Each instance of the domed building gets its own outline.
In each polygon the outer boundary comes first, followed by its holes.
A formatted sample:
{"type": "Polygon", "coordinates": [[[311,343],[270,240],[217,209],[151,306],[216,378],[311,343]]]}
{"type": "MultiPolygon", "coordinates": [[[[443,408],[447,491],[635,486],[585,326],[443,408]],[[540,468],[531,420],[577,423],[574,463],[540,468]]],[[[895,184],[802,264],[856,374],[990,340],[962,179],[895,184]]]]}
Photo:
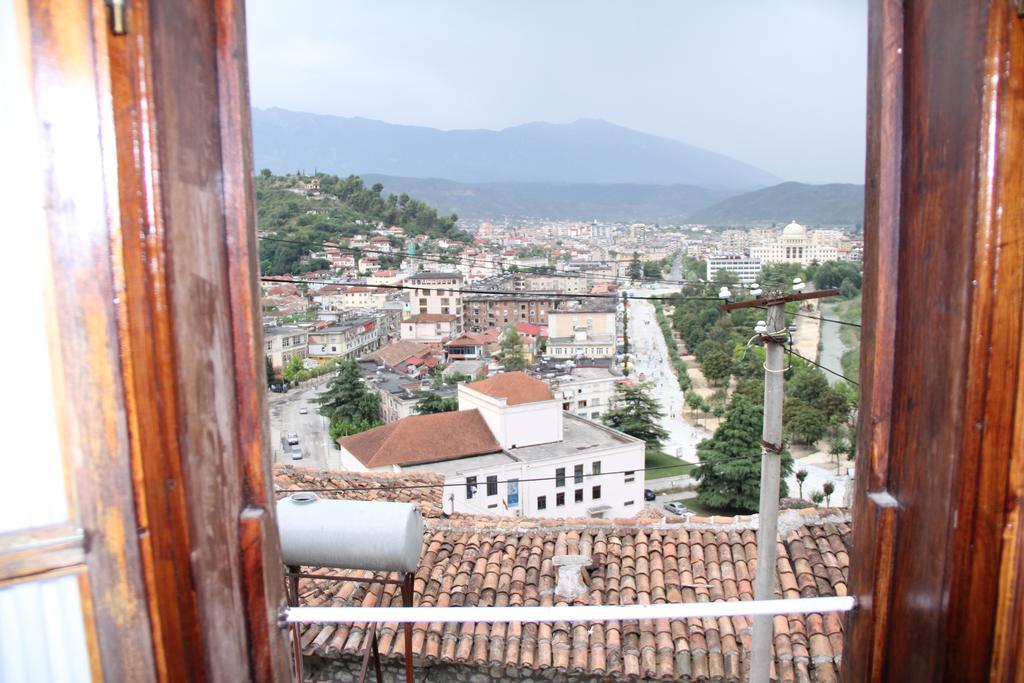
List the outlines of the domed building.
{"type": "Polygon", "coordinates": [[[803,265],[809,265],[814,261],[821,262],[838,259],[838,249],[833,246],[818,243],[808,233],[807,228],[794,220],[783,229],[780,236],[773,242],[751,247],[750,252],[751,258],[760,260],[762,264],[771,263],[799,263],[803,265]]]}

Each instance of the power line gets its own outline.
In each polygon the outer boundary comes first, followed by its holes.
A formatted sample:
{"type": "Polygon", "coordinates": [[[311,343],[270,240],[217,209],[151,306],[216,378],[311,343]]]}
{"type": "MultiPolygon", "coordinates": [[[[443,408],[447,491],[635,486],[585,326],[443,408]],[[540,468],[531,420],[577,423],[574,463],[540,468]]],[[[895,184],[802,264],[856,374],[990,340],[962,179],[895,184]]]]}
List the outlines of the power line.
{"type": "MultiPolygon", "coordinates": [[[[341,493],[363,491],[393,491],[411,489],[460,487],[466,486],[466,482],[446,482],[437,484],[400,484],[384,486],[363,486],[340,488],[322,488],[278,489],[276,493],[299,493],[303,492],[324,493],[341,493]]],[[[678,465],[667,465],[639,468],[632,470],[625,470],[585,474],[581,477],[588,478],[606,476],[635,474],[637,472],[645,472],[676,468],[688,465],[697,467],[704,463],[690,463],[682,462],[678,465]]],[[[506,484],[513,481],[522,483],[576,479],[574,474],[561,477],[556,476],[498,480],[496,484],[506,484]]],[[[707,464],[712,466],[728,462],[742,460],[751,460],[760,458],[760,454],[744,456],[738,456],[714,461],[707,464]]],[[[477,483],[478,487],[488,482],[484,481],[477,483]]]]}
{"type": "MultiPolygon", "coordinates": [[[[492,266],[497,265],[504,268],[511,264],[501,260],[439,254],[405,254],[398,252],[341,246],[332,242],[319,242],[296,240],[275,237],[263,236],[259,240],[297,245],[312,249],[318,247],[330,247],[349,252],[395,256],[442,264],[450,264],[455,261],[488,265],[492,266]]],[[[635,281],[625,276],[608,275],[556,269],[553,273],[540,273],[540,275],[562,277],[583,277],[618,282],[631,283],[635,281]]],[[[655,279],[645,279],[640,282],[675,285],[706,285],[707,283],[683,280],[655,279]]],[[[590,263],[618,263],[617,261],[601,260],[590,263]]]]}
{"type": "Polygon", "coordinates": [[[793,348],[791,344],[789,351],[793,355],[794,355],[815,366],[840,378],[854,385],[859,387],[859,383],[806,357],[791,349],[793,348]]]}
{"type": "Polygon", "coordinates": [[[582,298],[607,299],[619,300],[626,299],[634,301],[641,300],[664,300],[668,301],[689,300],[697,300],[718,301],[718,297],[707,297],[655,296],[643,297],[613,294],[569,293],[537,292],[457,288],[452,286],[445,287],[439,286],[418,286],[387,284],[378,284],[370,285],[360,282],[300,279],[268,276],[261,276],[261,281],[283,284],[294,284],[335,285],[381,289],[407,290],[425,292],[433,290],[451,291],[460,294],[506,295],[520,297],[527,297],[556,298],[574,300],[582,298]]]}
{"type": "Polygon", "coordinates": [[[861,324],[818,316],[813,316],[796,312],[792,315],[823,321],[831,322],[852,327],[861,328],[861,324]]]}

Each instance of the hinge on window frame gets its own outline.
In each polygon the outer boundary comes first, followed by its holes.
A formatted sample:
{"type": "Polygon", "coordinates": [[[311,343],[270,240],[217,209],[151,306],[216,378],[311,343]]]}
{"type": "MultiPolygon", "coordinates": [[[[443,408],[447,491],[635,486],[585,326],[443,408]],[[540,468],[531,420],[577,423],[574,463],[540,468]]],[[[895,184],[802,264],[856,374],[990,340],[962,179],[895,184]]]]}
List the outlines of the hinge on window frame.
{"type": "Polygon", "coordinates": [[[127,33],[126,22],[126,6],[127,0],[106,0],[106,3],[110,10],[110,17],[111,33],[114,35],[124,35],[127,33]]]}

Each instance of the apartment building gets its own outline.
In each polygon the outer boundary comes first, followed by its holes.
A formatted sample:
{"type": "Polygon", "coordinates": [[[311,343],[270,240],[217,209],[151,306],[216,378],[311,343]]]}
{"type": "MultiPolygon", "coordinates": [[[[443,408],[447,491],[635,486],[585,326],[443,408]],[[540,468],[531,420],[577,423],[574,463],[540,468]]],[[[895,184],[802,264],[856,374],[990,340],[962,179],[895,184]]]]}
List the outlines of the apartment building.
{"type": "Polygon", "coordinates": [[[379,324],[375,316],[367,315],[344,320],[335,325],[308,332],[308,356],[322,360],[341,357],[348,360],[357,358],[379,348],[380,344],[379,324]]]}
{"type": "Polygon", "coordinates": [[[541,376],[544,382],[548,384],[555,398],[562,401],[562,411],[596,421],[610,409],[615,393],[615,384],[623,379],[622,375],[613,373],[609,367],[574,367],[565,372],[541,376]]]}
{"type": "Polygon", "coordinates": [[[422,271],[405,278],[405,284],[417,288],[413,291],[409,291],[410,305],[410,313],[417,314],[452,315],[456,317],[454,333],[462,333],[463,299],[460,291],[463,285],[463,274],[455,272],[422,271]]]}
{"type": "Polygon", "coordinates": [[[442,342],[458,335],[459,322],[457,316],[446,314],[417,314],[404,319],[401,323],[400,339],[405,340],[442,342]]]}
{"type": "Polygon", "coordinates": [[[539,294],[483,294],[464,297],[463,324],[464,329],[475,332],[479,332],[492,327],[503,327],[508,324],[529,323],[547,326],[549,312],[555,309],[562,300],[558,297],[539,294]]]}
{"type": "Polygon", "coordinates": [[[616,311],[614,303],[596,300],[583,304],[565,307],[548,314],[548,330],[547,355],[554,359],[571,359],[580,357],[589,358],[606,359],[614,357],[616,350],[616,311]]]}
{"type": "Polygon", "coordinates": [[[761,260],[738,254],[715,254],[707,256],[706,263],[706,277],[709,282],[714,282],[717,275],[721,270],[734,274],[740,284],[748,285],[757,282],[761,269],[761,260]]]}
{"type": "Polygon", "coordinates": [[[303,358],[307,357],[308,332],[304,329],[290,326],[263,327],[264,347],[264,352],[271,360],[272,365],[275,371],[279,371],[296,355],[303,358]]]}

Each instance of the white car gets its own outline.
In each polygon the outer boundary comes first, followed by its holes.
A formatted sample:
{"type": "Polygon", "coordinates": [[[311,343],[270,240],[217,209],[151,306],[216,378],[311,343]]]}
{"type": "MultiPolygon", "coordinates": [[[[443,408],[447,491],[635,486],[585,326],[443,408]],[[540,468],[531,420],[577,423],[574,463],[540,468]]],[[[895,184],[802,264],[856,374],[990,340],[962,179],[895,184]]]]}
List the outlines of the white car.
{"type": "Polygon", "coordinates": [[[304,406],[300,408],[298,412],[303,415],[308,414],[308,408],[304,406]]]}
{"type": "Polygon", "coordinates": [[[297,444],[291,448],[290,455],[292,460],[298,460],[302,459],[303,455],[301,448],[297,444]]]}

